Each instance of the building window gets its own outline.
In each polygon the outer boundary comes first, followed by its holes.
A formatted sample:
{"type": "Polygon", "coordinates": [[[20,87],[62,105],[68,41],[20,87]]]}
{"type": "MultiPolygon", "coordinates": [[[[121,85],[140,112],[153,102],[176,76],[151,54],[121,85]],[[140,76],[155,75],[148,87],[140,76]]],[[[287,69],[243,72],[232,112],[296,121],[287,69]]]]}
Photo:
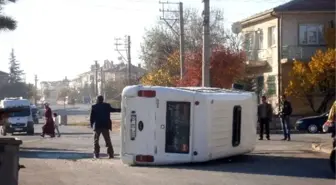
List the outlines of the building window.
{"type": "Polygon", "coordinates": [[[253,48],[251,48],[253,40],[252,41],[253,38],[251,33],[246,33],[245,36],[244,41],[245,39],[244,43],[244,47],[246,51],[249,51],[253,48]]]}
{"type": "Polygon", "coordinates": [[[267,95],[272,96],[270,95],[275,95],[276,93],[276,76],[274,75],[270,75],[269,77],[268,75],[267,82],[267,95]]]}
{"type": "Polygon", "coordinates": [[[275,45],[276,45],[276,27],[274,26],[270,27],[268,29],[268,46],[271,47],[275,45]]]}
{"type": "Polygon", "coordinates": [[[299,25],[299,44],[302,45],[321,45],[325,44],[323,32],[324,30],[324,25],[322,24],[303,24],[299,25]]]}
{"type": "Polygon", "coordinates": [[[111,77],[112,75],[112,81],[116,81],[116,77],[115,73],[112,73],[111,77]]]}
{"type": "Polygon", "coordinates": [[[260,30],[258,32],[257,30],[258,38],[258,49],[264,49],[263,46],[264,38],[263,40],[264,37],[263,32],[264,31],[260,30]]]}

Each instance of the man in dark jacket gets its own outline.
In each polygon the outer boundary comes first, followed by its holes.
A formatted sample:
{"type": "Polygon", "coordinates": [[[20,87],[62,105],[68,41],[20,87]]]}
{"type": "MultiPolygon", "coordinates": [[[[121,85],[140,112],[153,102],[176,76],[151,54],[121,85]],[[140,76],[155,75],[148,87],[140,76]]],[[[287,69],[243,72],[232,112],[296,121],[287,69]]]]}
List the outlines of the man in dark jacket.
{"type": "Polygon", "coordinates": [[[262,96],[262,103],[258,105],[258,111],[257,109],[258,115],[258,120],[260,127],[260,136],[259,140],[263,140],[263,136],[264,128],[265,127],[266,136],[267,140],[270,140],[270,136],[269,134],[270,130],[269,129],[269,125],[272,119],[273,113],[272,107],[266,100],[266,96],[262,96]]]}
{"type": "Polygon", "coordinates": [[[97,98],[97,102],[96,104],[92,106],[91,110],[90,119],[91,128],[93,128],[94,132],[94,158],[99,158],[100,149],[99,142],[99,138],[101,134],[103,135],[106,145],[109,158],[113,158],[114,156],[114,152],[113,147],[111,142],[109,130],[112,130],[112,122],[110,118],[110,113],[113,112],[119,112],[122,110],[120,109],[112,108],[110,104],[109,103],[105,103],[104,100],[103,96],[98,96],[97,98]]]}
{"type": "Polygon", "coordinates": [[[292,113],[292,108],[291,103],[287,100],[285,95],[282,95],[281,97],[281,101],[280,114],[280,118],[283,130],[284,138],[281,140],[286,140],[290,141],[291,140],[290,133],[290,116],[292,113]]]}

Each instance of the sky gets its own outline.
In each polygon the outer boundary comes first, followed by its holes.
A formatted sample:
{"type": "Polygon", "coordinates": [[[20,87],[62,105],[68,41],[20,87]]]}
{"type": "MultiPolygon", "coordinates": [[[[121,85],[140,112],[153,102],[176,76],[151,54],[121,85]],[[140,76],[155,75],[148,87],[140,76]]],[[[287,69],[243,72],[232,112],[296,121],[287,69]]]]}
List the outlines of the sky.
{"type": "MultiPolygon", "coordinates": [[[[9,55],[13,47],[16,57],[25,73],[26,82],[33,83],[35,73],[38,77],[39,81],[51,81],[64,79],[66,77],[69,79],[75,78],[78,74],[88,71],[96,59],[102,64],[107,59],[119,63],[118,59],[119,55],[115,50],[115,38],[127,35],[131,35],[131,50],[132,64],[136,65],[143,62],[139,59],[140,44],[146,28],[150,28],[156,24],[162,14],[159,10],[161,7],[158,0],[39,0],[19,0],[15,3],[10,3],[4,7],[4,13],[12,17],[18,21],[18,28],[14,31],[0,31],[0,70],[8,72],[9,55]]],[[[230,28],[232,23],[245,18],[256,13],[266,10],[289,1],[290,0],[210,0],[210,6],[221,9],[224,13],[225,20],[223,22],[227,28],[230,28]]],[[[190,7],[199,9],[201,14],[203,7],[202,0],[182,0],[184,8],[190,7]]],[[[170,5],[169,9],[178,9],[177,5],[170,5]]]]}

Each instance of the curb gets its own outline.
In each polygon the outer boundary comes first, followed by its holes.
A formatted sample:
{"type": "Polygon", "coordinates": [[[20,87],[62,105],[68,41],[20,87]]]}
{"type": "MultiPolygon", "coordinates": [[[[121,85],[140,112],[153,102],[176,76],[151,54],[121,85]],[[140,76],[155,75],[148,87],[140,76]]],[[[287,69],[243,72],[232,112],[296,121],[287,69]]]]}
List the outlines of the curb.
{"type": "Polygon", "coordinates": [[[312,145],[312,149],[313,151],[325,153],[330,154],[332,150],[331,148],[324,146],[321,144],[317,143],[313,143],[312,145]]]}
{"type": "MultiPolygon", "coordinates": [[[[281,130],[270,130],[270,134],[283,134],[283,131],[281,130]]],[[[303,133],[301,132],[296,130],[292,130],[291,133],[292,134],[303,133]]],[[[257,130],[257,134],[259,134],[259,132],[261,131],[257,130]]]]}

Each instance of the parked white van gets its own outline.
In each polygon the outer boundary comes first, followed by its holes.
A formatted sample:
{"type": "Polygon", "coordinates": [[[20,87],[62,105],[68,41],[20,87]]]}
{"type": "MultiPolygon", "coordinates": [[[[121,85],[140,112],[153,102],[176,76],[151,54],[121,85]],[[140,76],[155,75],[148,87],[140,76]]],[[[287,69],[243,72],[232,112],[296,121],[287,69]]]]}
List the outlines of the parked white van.
{"type": "Polygon", "coordinates": [[[254,150],[256,143],[257,106],[256,95],[250,92],[228,90],[228,89],[194,87],[176,88],[167,87],[134,85],[125,87],[122,93],[121,144],[121,159],[123,163],[130,165],[144,164],[149,165],[154,165],[180,163],[201,162],[248,153],[254,150]]]}
{"type": "Polygon", "coordinates": [[[29,135],[34,135],[34,123],[32,114],[30,101],[21,97],[16,97],[12,98],[6,98],[0,101],[0,107],[3,108],[12,108],[19,107],[23,108],[23,111],[18,112],[14,112],[10,114],[6,125],[2,126],[0,132],[2,135],[6,135],[8,133],[21,132],[25,132],[29,135]]]}

